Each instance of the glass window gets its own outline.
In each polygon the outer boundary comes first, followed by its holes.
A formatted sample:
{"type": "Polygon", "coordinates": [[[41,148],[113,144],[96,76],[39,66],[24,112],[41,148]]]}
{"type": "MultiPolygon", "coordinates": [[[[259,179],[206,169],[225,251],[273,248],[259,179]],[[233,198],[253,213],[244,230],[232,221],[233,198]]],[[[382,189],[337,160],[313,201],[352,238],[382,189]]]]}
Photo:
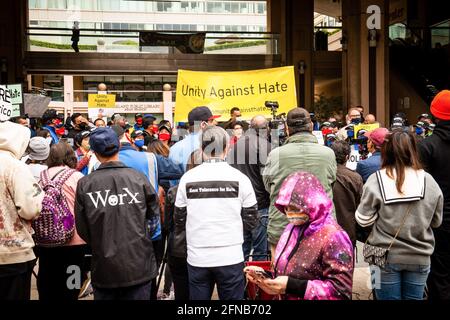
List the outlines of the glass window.
{"type": "Polygon", "coordinates": [[[231,12],[234,13],[239,13],[239,3],[232,3],[231,6],[231,12]]]}
{"type": "Polygon", "coordinates": [[[240,13],[247,13],[249,12],[249,8],[247,3],[240,3],[240,13]]]}
{"type": "Polygon", "coordinates": [[[262,3],[258,3],[257,6],[257,13],[260,14],[264,14],[265,12],[265,4],[262,3]]]}
{"type": "Polygon", "coordinates": [[[67,1],[65,0],[48,0],[48,8],[51,9],[67,9],[67,1]]]}
{"type": "Polygon", "coordinates": [[[187,12],[191,11],[189,10],[190,6],[189,7],[189,2],[181,2],[181,12],[187,12]]]}

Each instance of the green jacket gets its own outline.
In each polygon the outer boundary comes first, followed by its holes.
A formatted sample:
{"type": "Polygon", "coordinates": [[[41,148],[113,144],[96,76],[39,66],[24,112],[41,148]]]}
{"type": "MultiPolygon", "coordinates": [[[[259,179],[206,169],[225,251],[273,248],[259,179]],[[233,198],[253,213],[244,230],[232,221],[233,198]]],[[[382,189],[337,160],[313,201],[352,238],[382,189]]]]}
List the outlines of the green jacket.
{"type": "Polygon", "coordinates": [[[330,198],[332,200],[332,185],[336,179],[337,166],[334,152],[330,148],[318,144],[316,137],[309,133],[299,133],[287,139],[286,144],[273,150],[269,155],[267,161],[263,174],[263,179],[266,190],[270,193],[270,202],[268,230],[268,239],[270,244],[276,245],[288,222],[286,216],[278,211],[274,205],[277,196],[282,183],[289,174],[299,171],[305,171],[314,174],[321,182],[330,198]]]}

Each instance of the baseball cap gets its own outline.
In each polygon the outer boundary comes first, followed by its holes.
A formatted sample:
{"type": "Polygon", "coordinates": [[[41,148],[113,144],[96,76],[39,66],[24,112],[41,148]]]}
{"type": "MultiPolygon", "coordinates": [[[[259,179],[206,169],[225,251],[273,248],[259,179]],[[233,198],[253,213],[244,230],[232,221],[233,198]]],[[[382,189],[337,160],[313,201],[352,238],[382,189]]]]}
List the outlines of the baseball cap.
{"type": "Polygon", "coordinates": [[[135,119],[142,118],[143,118],[143,115],[140,113],[136,114],[135,115],[135,119]]]}
{"type": "Polygon", "coordinates": [[[141,130],[136,130],[131,133],[131,137],[132,139],[136,139],[139,136],[143,136],[144,134],[145,133],[141,130]]]}
{"type": "Polygon", "coordinates": [[[113,129],[105,127],[100,127],[95,130],[91,133],[90,140],[91,151],[92,150],[102,156],[111,156],[119,152],[120,145],[118,136],[113,129]]]}
{"type": "Polygon", "coordinates": [[[30,139],[29,146],[29,159],[32,160],[42,161],[47,159],[49,155],[50,151],[50,145],[48,141],[45,138],[41,137],[34,137],[30,139]]]}
{"type": "Polygon", "coordinates": [[[90,136],[91,132],[89,131],[83,131],[81,132],[77,134],[76,134],[75,138],[75,142],[79,145],[81,145],[82,140],[85,138],[90,136]]]}
{"type": "Polygon", "coordinates": [[[422,114],[417,117],[418,120],[422,118],[431,119],[431,116],[429,114],[425,113],[422,114]]]}
{"type": "Polygon", "coordinates": [[[290,110],[287,115],[287,122],[288,126],[293,126],[291,127],[299,126],[303,126],[308,124],[311,123],[311,119],[310,114],[306,109],[302,108],[295,108],[291,110],[290,110]]]}
{"type": "Polygon", "coordinates": [[[159,132],[160,130],[165,129],[170,133],[172,133],[172,129],[168,125],[163,123],[164,124],[160,124],[158,127],[159,132]]]}
{"type": "Polygon", "coordinates": [[[364,136],[371,140],[375,146],[380,147],[384,142],[386,136],[389,132],[389,130],[385,128],[378,128],[376,129],[365,133],[364,136]]]}
{"type": "Polygon", "coordinates": [[[189,112],[188,117],[188,121],[190,125],[194,125],[196,123],[194,122],[203,121],[207,121],[221,117],[218,115],[213,115],[211,111],[208,107],[204,106],[200,106],[193,109],[189,112]]]}
{"type": "Polygon", "coordinates": [[[441,92],[436,95],[431,104],[431,106],[430,110],[434,117],[446,121],[446,120],[450,120],[450,91],[448,90],[442,90],[441,92]]]}
{"type": "Polygon", "coordinates": [[[149,118],[153,119],[154,122],[156,119],[156,117],[154,115],[150,114],[144,114],[143,118],[149,118]]]}
{"type": "Polygon", "coordinates": [[[42,120],[45,122],[49,121],[50,120],[57,119],[58,117],[57,111],[54,109],[47,109],[42,116],[42,120]]]}

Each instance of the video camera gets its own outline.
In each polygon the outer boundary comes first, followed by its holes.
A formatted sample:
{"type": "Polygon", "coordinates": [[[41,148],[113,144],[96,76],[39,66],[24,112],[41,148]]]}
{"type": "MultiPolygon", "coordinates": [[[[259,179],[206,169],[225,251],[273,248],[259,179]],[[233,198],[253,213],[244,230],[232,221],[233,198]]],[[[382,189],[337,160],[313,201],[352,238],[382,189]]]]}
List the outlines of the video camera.
{"type": "Polygon", "coordinates": [[[364,129],[360,129],[360,130],[356,132],[356,139],[355,136],[355,124],[351,123],[345,128],[347,132],[347,139],[350,145],[356,145],[359,153],[360,155],[360,159],[363,160],[367,159],[369,154],[368,147],[367,145],[368,139],[365,135],[368,131],[364,129]]]}
{"type": "MultiPolygon", "coordinates": [[[[288,136],[287,132],[287,128],[285,116],[285,112],[279,115],[277,115],[277,111],[279,107],[279,105],[277,101],[266,101],[265,103],[265,107],[271,110],[272,115],[272,119],[269,123],[269,127],[271,130],[276,130],[276,136],[278,137],[279,143],[280,145],[285,144],[284,143],[288,136]]],[[[272,141],[272,135],[270,133],[269,139],[271,143],[272,141]]]]}

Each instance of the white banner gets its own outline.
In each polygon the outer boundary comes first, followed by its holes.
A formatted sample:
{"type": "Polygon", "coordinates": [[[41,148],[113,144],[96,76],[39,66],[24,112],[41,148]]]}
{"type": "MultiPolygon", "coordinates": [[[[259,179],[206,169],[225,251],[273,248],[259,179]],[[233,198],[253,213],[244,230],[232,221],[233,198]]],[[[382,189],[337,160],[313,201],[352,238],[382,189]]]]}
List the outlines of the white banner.
{"type": "Polygon", "coordinates": [[[13,110],[13,107],[11,101],[11,97],[10,90],[8,90],[6,86],[2,85],[0,85],[0,121],[7,121],[11,118],[13,110]]]}

